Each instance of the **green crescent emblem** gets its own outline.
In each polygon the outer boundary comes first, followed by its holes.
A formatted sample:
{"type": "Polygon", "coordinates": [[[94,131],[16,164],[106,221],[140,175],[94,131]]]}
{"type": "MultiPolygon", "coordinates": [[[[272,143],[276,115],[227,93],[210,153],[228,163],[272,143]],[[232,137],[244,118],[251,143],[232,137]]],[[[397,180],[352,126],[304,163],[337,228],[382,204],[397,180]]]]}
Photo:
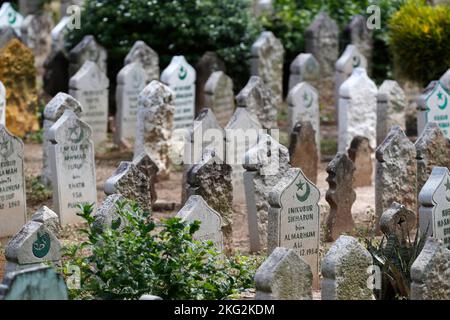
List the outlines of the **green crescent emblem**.
{"type": "Polygon", "coordinates": [[[182,65],[179,70],[178,76],[180,80],[184,80],[187,76],[187,71],[182,65]]]}
{"type": "Polygon", "coordinates": [[[299,202],[303,202],[307,200],[310,194],[310,187],[308,183],[306,182],[302,182],[301,179],[297,185],[296,183],[297,189],[297,191],[299,190],[303,190],[303,189],[306,183],[306,190],[304,194],[302,195],[300,195],[297,193],[296,194],[297,199],[299,202]]]}
{"type": "MultiPolygon", "coordinates": [[[[439,109],[443,110],[447,107],[448,101],[448,97],[446,96],[445,95],[444,102],[443,104],[438,105],[439,109]]],[[[437,95],[439,100],[442,100],[443,98],[443,93],[440,91],[437,95]]]]}
{"type": "Polygon", "coordinates": [[[307,108],[311,107],[311,106],[313,102],[313,99],[310,93],[309,95],[308,92],[304,92],[303,99],[306,105],[305,104],[305,108],[307,108]]]}
{"type": "Polygon", "coordinates": [[[353,67],[355,68],[359,66],[361,62],[361,59],[359,55],[357,55],[353,57],[353,67]]]}
{"type": "Polygon", "coordinates": [[[15,12],[11,10],[12,11],[9,11],[7,15],[8,15],[8,23],[11,25],[13,25],[16,21],[17,16],[15,12]]]}
{"type": "Polygon", "coordinates": [[[77,126],[72,127],[68,128],[68,140],[75,144],[80,142],[83,140],[84,136],[84,134],[82,128],[77,126]]]}
{"type": "Polygon", "coordinates": [[[33,242],[32,249],[33,255],[38,258],[42,258],[46,256],[48,253],[50,249],[51,243],[50,234],[46,233],[41,234],[38,230],[37,235],[37,239],[33,242]]]}
{"type": "MultiPolygon", "coordinates": [[[[447,177],[447,180],[445,184],[446,191],[450,190],[450,181],[447,177]]],[[[446,199],[449,203],[450,201],[450,197],[448,196],[446,196],[446,199]]]]}

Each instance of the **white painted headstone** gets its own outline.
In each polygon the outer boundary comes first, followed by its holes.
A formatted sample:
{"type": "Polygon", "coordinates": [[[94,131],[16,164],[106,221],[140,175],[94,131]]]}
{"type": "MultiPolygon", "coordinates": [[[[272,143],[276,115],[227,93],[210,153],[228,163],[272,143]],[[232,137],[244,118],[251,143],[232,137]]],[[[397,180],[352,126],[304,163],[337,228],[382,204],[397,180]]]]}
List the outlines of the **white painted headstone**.
{"type": "Polygon", "coordinates": [[[0,10],[0,27],[11,26],[12,26],[18,35],[20,36],[20,30],[22,23],[24,19],[22,15],[19,12],[15,11],[10,2],[4,2],[1,7],[0,10]]]}
{"type": "Polygon", "coordinates": [[[233,82],[231,78],[226,75],[223,71],[214,71],[208,79],[205,85],[204,89],[205,97],[204,102],[204,106],[212,109],[219,123],[223,127],[227,124],[231,117],[234,111],[235,106],[234,99],[233,86],[233,82]]]}
{"type": "Polygon", "coordinates": [[[312,54],[308,53],[301,53],[293,60],[290,66],[289,87],[289,91],[300,82],[307,82],[311,84],[316,84],[319,79],[320,70],[318,62],[312,54]]]}
{"type": "Polygon", "coordinates": [[[64,39],[66,35],[68,30],[67,27],[70,21],[71,21],[71,17],[67,16],[64,16],[51,31],[52,47],[52,51],[55,52],[60,50],[64,50],[64,39]]]}
{"type": "Polygon", "coordinates": [[[195,92],[196,70],[190,65],[189,65],[184,56],[174,56],[169,65],[161,74],[161,82],[162,82],[170,87],[174,93],[174,97],[175,111],[173,121],[173,129],[176,130],[176,129],[191,128],[194,120],[195,106],[195,92]]]}
{"type": "Polygon", "coordinates": [[[143,41],[136,41],[131,49],[125,58],[124,63],[126,65],[136,62],[140,62],[146,74],[146,84],[150,83],[153,80],[159,80],[160,73],[159,62],[159,57],[157,53],[143,41]]]}

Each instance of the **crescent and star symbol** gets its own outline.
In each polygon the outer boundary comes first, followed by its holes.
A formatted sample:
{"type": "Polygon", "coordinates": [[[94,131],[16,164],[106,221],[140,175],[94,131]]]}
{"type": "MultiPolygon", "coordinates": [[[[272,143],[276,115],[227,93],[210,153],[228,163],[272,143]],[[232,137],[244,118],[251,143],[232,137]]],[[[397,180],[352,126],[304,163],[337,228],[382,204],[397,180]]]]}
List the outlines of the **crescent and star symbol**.
{"type": "MultiPolygon", "coordinates": [[[[450,190],[450,181],[447,177],[447,180],[445,184],[446,191],[450,190]]],[[[446,196],[446,199],[449,203],[450,201],[450,197],[448,196],[446,196]]]]}
{"type": "MultiPolygon", "coordinates": [[[[444,101],[442,104],[438,104],[439,109],[444,110],[447,106],[448,102],[448,98],[449,97],[445,96],[444,101]]],[[[439,101],[443,100],[443,94],[441,90],[440,92],[438,92],[437,96],[439,101]]]]}
{"type": "Polygon", "coordinates": [[[296,196],[298,201],[303,202],[307,200],[310,194],[310,187],[308,183],[306,182],[302,182],[301,180],[296,184],[297,188],[296,196]],[[304,191],[303,190],[306,184],[306,189],[303,195],[301,195],[297,192],[300,190],[304,191]]]}
{"type": "Polygon", "coordinates": [[[311,95],[306,92],[304,92],[303,99],[306,104],[305,108],[307,108],[311,107],[313,100],[311,95]]]}
{"type": "Polygon", "coordinates": [[[184,80],[187,76],[187,72],[185,68],[182,65],[179,70],[178,76],[180,80],[184,80]]]}

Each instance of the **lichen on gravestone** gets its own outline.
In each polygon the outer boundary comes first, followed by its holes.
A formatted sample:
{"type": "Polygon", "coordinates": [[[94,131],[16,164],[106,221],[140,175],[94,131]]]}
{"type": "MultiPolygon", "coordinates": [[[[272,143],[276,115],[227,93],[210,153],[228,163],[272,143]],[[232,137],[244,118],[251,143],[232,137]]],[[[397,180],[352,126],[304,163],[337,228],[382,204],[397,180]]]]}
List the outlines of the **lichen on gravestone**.
{"type": "Polygon", "coordinates": [[[395,234],[397,240],[402,244],[406,243],[410,233],[416,224],[416,217],[415,213],[407,208],[403,205],[399,203],[394,201],[388,209],[383,212],[380,219],[380,228],[384,235],[388,237],[395,234]]]}

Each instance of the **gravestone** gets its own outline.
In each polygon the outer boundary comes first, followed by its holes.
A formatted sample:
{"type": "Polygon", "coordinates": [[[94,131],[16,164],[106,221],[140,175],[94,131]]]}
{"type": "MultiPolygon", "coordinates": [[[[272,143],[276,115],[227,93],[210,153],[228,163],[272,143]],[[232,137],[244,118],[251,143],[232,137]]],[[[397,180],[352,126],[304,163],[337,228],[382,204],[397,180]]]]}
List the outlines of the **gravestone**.
{"type": "MultiPolygon", "coordinates": [[[[60,92],[48,103],[44,109],[43,132],[44,137],[49,130],[53,125],[63,114],[67,110],[72,110],[78,117],[82,114],[83,110],[81,104],[71,96],[67,94],[60,92]]],[[[49,140],[43,139],[43,166],[41,174],[41,182],[48,187],[51,187],[52,173],[49,166],[49,152],[51,144],[49,140]]]]}
{"type": "Polygon", "coordinates": [[[14,235],[22,226],[26,220],[26,201],[25,184],[24,161],[24,144],[19,138],[13,135],[2,125],[0,125],[0,215],[0,238],[14,235]]]}
{"type": "Polygon", "coordinates": [[[236,97],[237,107],[247,108],[249,113],[257,117],[263,128],[268,129],[277,128],[277,102],[274,98],[273,92],[266,86],[261,78],[257,76],[252,76],[246,85],[236,97]]]}
{"type": "Polygon", "coordinates": [[[431,173],[433,167],[440,166],[450,168],[450,142],[436,123],[430,121],[426,126],[421,134],[415,143],[417,164],[417,192],[421,192],[420,191],[431,173]]]}
{"type": "Polygon", "coordinates": [[[180,129],[190,129],[193,123],[195,110],[195,101],[196,97],[195,94],[196,70],[190,65],[189,65],[184,56],[174,56],[169,65],[161,74],[161,82],[167,85],[174,93],[173,99],[175,108],[173,118],[173,130],[180,129]]]}
{"type": "Polygon", "coordinates": [[[315,140],[315,132],[312,125],[309,121],[298,121],[292,131],[290,137],[289,149],[290,159],[290,163],[292,167],[301,168],[304,174],[315,184],[317,180],[319,159],[318,154],[318,147],[315,140]]]}
{"type": "Polygon", "coordinates": [[[320,146],[320,121],[319,98],[317,90],[306,82],[301,82],[292,89],[290,90],[287,98],[288,108],[289,131],[292,132],[298,121],[308,122],[311,123],[312,127],[315,132],[315,140],[316,146],[320,146]]]}
{"type": "Polygon", "coordinates": [[[343,37],[345,42],[355,45],[359,52],[366,58],[368,66],[369,74],[371,69],[372,54],[373,46],[372,33],[367,26],[367,20],[364,16],[357,14],[352,17],[351,20],[344,30],[343,37]]]}
{"type": "Polygon", "coordinates": [[[0,80],[0,124],[4,126],[6,125],[6,90],[2,82],[0,80]]]}
{"type": "MultiPolygon", "coordinates": [[[[218,56],[215,52],[207,51],[202,56],[198,61],[195,67],[197,73],[196,88],[196,103],[195,114],[197,115],[204,107],[214,108],[207,99],[208,92],[207,91],[206,85],[214,72],[222,71],[225,75],[226,68],[224,63],[218,56]]],[[[211,85],[215,86],[215,83],[210,83],[209,92],[210,94],[212,89],[211,85]]],[[[232,92],[231,96],[233,97],[233,106],[234,104],[234,95],[232,92]]],[[[213,111],[217,114],[216,110],[213,111]]],[[[227,123],[224,123],[223,126],[227,123]]],[[[232,82],[231,85],[232,88],[232,82]]]]}
{"type": "Polygon", "coordinates": [[[355,166],[354,181],[354,187],[358,187],[371,186],[372,182],[373,165],[372,162],[372,154],[373,150],[370,146],[369,140],[366,137],[356,136],[352,141],[348,150],[348,156],[353,162],[355,166]]]}
{"type": "Polygon", "coordinates": [[[416,150],[414,145],[408,138],[399,126],[394,126],[382,144],[378,146],[376,153],[375,196],[375,213],[378,220],[382,215],[391,205],[394,201],[400,203],[409,209],[415,211],[417,207],[416,197],[417,193],[416,188],[417,171],[416,154],[416,150]]]}
{"type": "Polygon", "coordinates": [[[135,62],[127,65],[121,69],[117,76],[116,99],[116,115],[115,119],[116,123],[115,140],[116,144],[120,145],[122,144],[129,145],[133,144],[136,133],[137,112],[138,106],[138,96],[144,88],[146,84],[146,79],[148,75],[139,62],[135,62]]]}
{"type": "Polygon", "coordinates": [[[223,127],[228,123],[233,113],[235,108],[233,88],[233,82],[231,78],[226,75],[223,71],[215,71],[209,77],[204,87],[204,106],[212,109],[220,125],[223,127]]]}
{"type": "Polygon", "coordinates": [[[338,148],[339,152],[345,152],[352,140],[356,136],[363,136],[369,138],[370,148],[375,149],[376,145],[376,128],[377,88],[374,82],[368,77],[365,68],[358,67],[354,69],[352,74],[341,86],[339,90],[339,107],[338,136],[339,134],[338,148]]]}
{"type": "Polygon", "coordinates": [[[107,229],[117,230],[121,230],[127,225],[128,221],[123,219],[122,218],[119,213],[119,208],[122,208],[122,204],[124,209],[131,210],[131,206],[125,203],[127,199],[122,195],[118,193],[113,193],[115,194],[108,195],[104,200],[95,213],[94,217],[94,221],[92,225],[93,229],[99,232],[103,232],[107,229]]]}
{"type": "Polygon", "coordinates": [[[395,235],[396,239],[402,244],[406,244],[409,237],[410,233],[414,228],[416,224],[416,216],[414,212],[406,207],[404,205],[394,201],[382,214],[380,219],[379,226],[381,230],[386,237],[393,235],[395,235]]]}
{"type": "Polygon", "coordinates": [[[283,99],[283,73],[284,55],[285,51],[280,40],[276,38],[271,31],[263,31],[251,47],[251,58],[250,62],[251,66],[251,75],[260,77],[264,83],[272,92],[275,98],[275,105],[279,107],[283,99]]]}
{"type": "Polygon", "coordinates": [[[26,16],[27,15],[34,14],[40,11],[42,7],[42,1],[38,0],[19,0],[19,9],[22,14],[26,16]]]}
{"type": "Polygon", "coordinates": [[[159,57],[157,53],[143,41],[136,41],[131,49],[125,58],[124,65],[133,64],[131,63],[139,62],[144,70],[146,76],[145,79],[145,84],[149,83],[153,80],[159,80],[160,73],[159,62],[159,57]]]}
{"type": "Polygon", "coordinates": [[[289,83],[288,87],[290,92],[298,83],[307,82],[313,85],[317,85],[318,83],[320,71],[319,63],[312,54],[308,53],[301,53],[293,60],[290,66],[290,70],[289,83]]]}
{"type": "Polygon", "coordinates": [[[429,238],[421,252],[414,262],[411,267],[411,300],[450,300],[450,250],[444,247],[440,242],[433,238],[429,238]]]}
{"type": "Polygon", "coordinates": [[[287,148],[280,144],[268,134],[262,134],[258,136],[258,142],[248,150],[245,155],[245,163],[243,166],[246,170],[243,175],[247,208],[247,218],[250,243],[250,252],[261,252],[267,248],[267,234],[269,207],[269,193],[285,174],[290,167],[289,162],[289,154],[287,148]]]}
{"type": "Polygon", "coordinates": [[[312,283],[313,277],[310,266],[292,249],[288,249],[281,247],[277,247],[262,264],[256,272],[255,277],[256,293],[255,300],[312,300],[312,283]]]}
{"type": "Polygon", "coordinates": [[[323,260],[321,269],[323,278],[321,288],[321,294],[322,300],[373,300],[373,295],[372,291],[367,284],[370,275],[367,271],[369,267],[373,265],[373,260],[371,254],[360,244],[356,238],[342,235],[336,241],[326,254],[323,260]]]}
{"type": "Polygon", "coordinates": [[[5,257],[7,261],[7,264],[5,268],[5,273],[29,268],[49,262],[58,262],[61,258],[61,251],[62,247],[59,241],[53,233],[42,223],[32,220],[27,222],[17,234],[12,237],[5,248],[5,257]]]}
{"type": "Polygon", "coordinates": [[[419,97],[418,102],[418,112],[417,116],[418,134],[422,133],[427,123],[432,122],[437,123],[443,132],[446,138],[450,138],[450,108],[449,104],[450,100],[450,89],[446,88],[440,81],[432,81],[419,97]]]}
{"type": "Polygon", "coordinates": [[[159,171],[157,175],[161,178],[167,178],[170,173],[170,160],[169,155],[171,148],[171,141],[173,125],[174,104],[173,97],[173,92],[165,85],[155,80],[149,83],[140,94],[138,98],[138,111],[136,129],[136,138],[134,148],[134,158],[144,153],[148,154],[158,167],[159,171]]]}
{"type": "Polygon", "coordinates": [[[103,74],[107,74],[107,50],[97,43],[93,35],[88,35],[83,38],[81,42],[76,45],[69,53],[69,76],[71,77],[76,74],[85,63],[86,61],[90,61],[96,64],[103,74]]]}
{"type": "Polygon", "coordinates": [[[355,170],[355,166],[345,153],[338,153],[328,165],[326,169],[328,176],[326,180],[328,182],[329,188],[326,193],[326,200],[330,206],[330,210],[326,222],[325,239],[330,242],[335,241],[342,233],[351,231],[355,225],[352,215],[352,206],[356,199],[356,194],[353,188],[353,178],[355,170]]]}
{"type": "Polygon", "coordinates": [[[61,231],[61,227],[59,221],[58,215],[52,210],[45,206],[43,206],[35,212],[31,218],[32,221],[35,221],[41,223],[56,237],[58,237],[61,231]]]}
{"type": "Polygon", "coordinates": [[[13,27],[9,26],[0,26],[0,49],[1,49],[6,46],[6,44],[12,40],[12,39],[16,39],[20,41],[22,41],[21,40],[17,34],[13,27]]]}
{"type": "Polygon", "coordinates": [[[244,170],[243,166],[245,153],[249,150],[248,149],[256,143],[259,132],[262,128],[258,120],[251,115],[247,108],[237,108],[229,122],[225,128],[226,140],[226,161],[232,168],[233,201],[233,205],[242,205],[246,203],[243,178],[244,170]]]}
{"type": "Polygon", "coordinates": [[[135,166],[132,162],[122,161],[114,173],[106,181],[104,185],[104,191],[106,195],[109,195],[117,193],[122,195],[128,199],[136,202],[141,210],[150,214],[152,201],[151,200],[150,179],[135,166]]]}
{"type": "Polygon", "coordinates": [[[68,296],[67,287],[62,276],[55,272],[53,268],[45,266],[42,266],[14,272],[8,273],[3,280],[3,283],[0,287],[0,300],[68,300],[68,296]]]}
{"type": "Polygon", "coordinates": [[[94,155],[94,145],[91,139],[92,131],[88,124],[79,119],[74,112],[70,110],[66,110],[63,115],[59,118],[46,134],[45,138],[51,142],[49,161],[52,174],[53,200],[55,211],[59,217],[61,225],[65,225],[80,222],[82,219],[75,214],[80,211],[78,204],[93,204],[95,209],[95,205],[97,200],[96,177],[94,155]]]}
{"type": "Polygon", "coordinates": [[[222,220],[221,215],[209,206],[201,196],[196,195],[192,195],[186,202],[184,206],[178,211],[177,216],[187,223],[191,223],[195,221],[200,221],[201,223],[198,231],[193,236],[194,240],[203,241],[211,241],[218,252],[222,252],[224,248],[222,229],[222,220]]]}
{"type": "Polygon", "coordinates": [[[233,193],[231,177],[231,166],[223,163],[221,159],[215,157],[214,151],[206,150],[203,154],[201,162],[192,166],[187,175],[188,189],[186,193],[188,198],[195,194],[201,196],[208,205],[214,210],[218,212],[222,219],[222,229],[224,237],[224,244],[227,251],[232,250],[232,213],[233,193]]]}
{"type": "MultiPolygon", "coordinates": [[[[305,44],[306,52],[314,55],[318,62],[320,70],[320,75],[321,83],[325,83],[329,82],[333,85],[334,70],[335,64],[338,58],[339,50],[339,29],[337,23],[332,19],[331,19],[327,13],[323,11],[316,15],[312,23],[308,27],[305,33],[305,44]]],[[[331,84],[326,86],[332,88],[331,84]]]]}
{"type": "Polygon", "coordinates": [[[320,198],[320,194],[319,190],[303,173],[299,168],[291,168],[272,190],[269,197],[268,243],[268,251],[269,255],[276,247],[281,247],[292,249],[310,265],[313,276],[313,287],[318,289],[318,273],[319,253],[320,231],[320,212],[318,203],[320,198]]]}
{"type": "Polygon", "coordinates": [[[36,70],[34,64],[34,57],[32,51],[17,39],[13,39],[0,50],[0,80],[6,88],[6,101],[8,101],[8,107],[6,111],[6,124],[11,133],[20,137],[24,137],[28,133],[39,131],[39,122],[37,117],[38,101],[38,96],[36,86],[36,70]]]}
{"type": "Polygon", "coordinates": [[[133,158],[133,163],[137,168],[139,170],[146,176],[149,181],[150,194],[151,198],[151,203],[152,205],[156,202],[157,198],[157,194],[156,190],[155,185],[157,179],[158,167],[154,161],[150,158],[148,154],[142,152],[141,154],[133,158]]]}
{"type": "Polygon", "coordinates": [[[448,168],[435,166],[432,170],[431,174],[419,194],[418,199],[420,204],[419,211],[419,227],[422,234],[426,234],[442,241],[445,247],[450,248],[450,193],[447,191],[450,190],[450,174],[448,168]]]}
{"type": "Polygon", "coordinates": [[[390,80],[385,80],[379,89],[377,97],[377,145],[380,145],[388,134],[392,126],[397,125],[401,127],[404,131],[406,128],[405,110],[407,105],[405,93],[396,81],[390,80]]]}
{"type": "MultiPolygon", "coordinates": [[[[367,69],[367,61],[365,57],[361,54],[355,45],[349,43],[342,54],[335,64],[335,86],[336,90],[335,101],[337,107],[339,107],[339,91],[341,86],[352,74],[354,69],[359,67],[367,69]]],[[[337,109],[337,114],[339,112],[337,109]]]]}
{"type": "Polygon", "coordinates": [[[13,27],[16,33],[20,36],[20,28],[22,24],[24,19],[23,17],[19,12],[15,11],[10,2],[3,2],[2,6],[0,8],[0,27],[4,27],[9,26],[13,27]]]}
{"type": "Polygon", "coordinates": [[[450,90],[450,67],[442,76],[439,80],[442,85],[449,90],[450,90]]]}
{"type": "Polygon", "coordinates": [[[96,146],[99,146],[107,140],[108,110],[108,96],[109,80],[96,63],[91,61],[86,61],[79,71],[70,79],[69,88],[70,86],[69,94],[79,101],[83,108],[83,112],[80,118],[88,124],[92,128],[93,134],[93,140],[96,146]]]}
{"type": "Polygon", "coordinates": [[[66,52],[65,43],[65,38],[67,35],[69,31],[68,27],[70,20],[71,22],[71,17],[69,16],[63,16],[53,29],[51,31],[51,36],[52,44],[51,42],[52,52],[54,52],[61,51],[66,52]]]}

